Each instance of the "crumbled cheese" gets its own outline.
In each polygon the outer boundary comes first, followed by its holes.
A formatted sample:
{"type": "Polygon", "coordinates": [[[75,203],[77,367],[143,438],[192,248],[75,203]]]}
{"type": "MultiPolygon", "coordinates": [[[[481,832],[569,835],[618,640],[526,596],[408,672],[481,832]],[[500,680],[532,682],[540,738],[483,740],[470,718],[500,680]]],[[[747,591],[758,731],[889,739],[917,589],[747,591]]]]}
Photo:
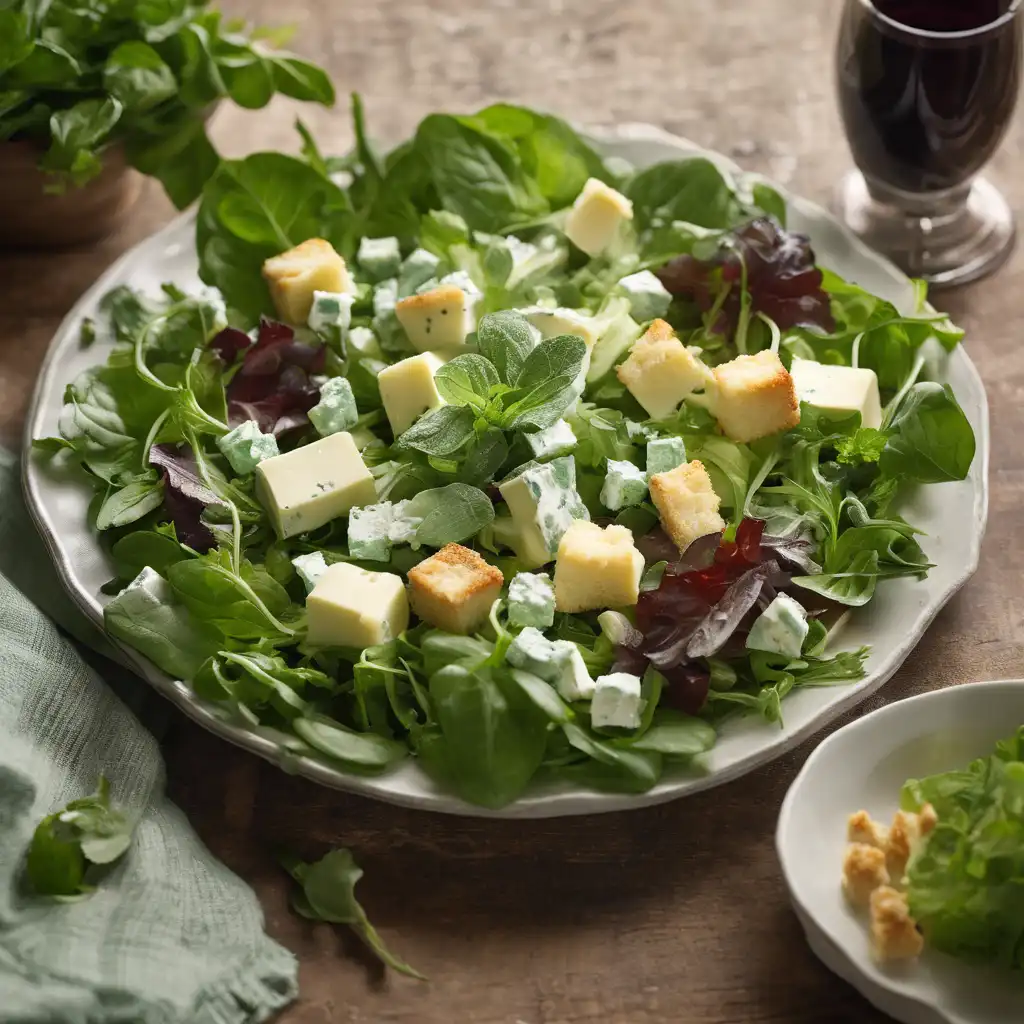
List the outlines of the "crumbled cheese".
{"type": "Polygon", "coordinates": [[[620,279],[618,286],[630,301],[631,314],[636,321],[644,322],[666,316],[673,297],[657,277],[650,270],[644,270],[620,279]]]}
{"type": "Polygon", "coordinates": [[[335,377],[327,380],[320,389],[320,400],[308,413],[309,419],[320,435],[324,436],[353,428],[358,420],[358,411],[350,383],[345,377],[335,377]]]}
{"type": "Polygon", "coordinates": [[[550,627],[554,622],[555,600],[554,590],[550,577],[546,574],[524,573],[516,574],[509,585],[508,600],[508,618],[511,625],[519,627],[530,626],[540,628],[550,627]]]}
{"type": "Polygon", "coordinates": [[[399,244],[397,237],[383,237],[381,238],[362,238],[358,249],[357,261],[364,272],[373,282],[393,277],[398,274],[402,263],[399,244]]]}
{"type": "Polygon", "coordinates": [[[634,675],[622,672],[616,672],[598,677],[591,703],[591,720],[594,728],[610,728],[635,729],[639,727],[645,702],[641,696],[641,679],[634,675]]]}
{"type": "Polygon", "coordinates": [[[607,462],[607,470],[600,494],[601,503],[610,510],[617,511],[627,506],[638,505],[644,500],[647,494],[648,486],[645,473],[629,461],[609,460],[607,462]]]}
{"type": "Polygon", "coordinates": [[[249,475],[262,461],[279,455],[278,445],[274,435],[263,433],[256,421],[248,420],[216,440],[218,448],[228,461],[233,471],[240,476],[249,475]]]}
{"type": "Polygon", "coordinates": [[[292,559],[292,565],[303,584],[308,595],[313,590],[318,580],[327,570],[328,566],[322,552],[316,551],[310,553],[299,555],[292,559]]]}
{"type": "Polygon", "coordinates": [[[646,451],[646,471],[648,479],[655,474],[669,472],[688,462],[684,439],[680,437],[667,437],[647,441],[646,451]]]}
{"type": "Polygon", "coordinates": [[[568,454],[577,445],[577,438],[569,423],[564,420],[559,420],[550,427],[535,433],[523,435],[535,459],[539,460],[568,454]]]}

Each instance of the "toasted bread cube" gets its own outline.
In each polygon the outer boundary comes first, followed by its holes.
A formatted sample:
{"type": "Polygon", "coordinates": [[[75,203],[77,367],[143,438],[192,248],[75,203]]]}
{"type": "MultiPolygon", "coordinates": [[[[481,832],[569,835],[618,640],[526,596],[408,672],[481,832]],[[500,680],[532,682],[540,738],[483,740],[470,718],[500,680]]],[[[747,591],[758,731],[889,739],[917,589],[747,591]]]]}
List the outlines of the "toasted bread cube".
{"type": "Polygon", "coordinates": [[[888,885],[890,880],[886,867],[885,853],[877,847],[856,843],[848,847],[843,864],[842,884],[844,893],[851,905],[861,908],[867,907],[873,892],[881,886],[888,885]]]}
{"type": "Polygon", "coordinates": [[[697,538],[725,530],[725,522],[719,513],[720,499],[714,490],[704,465],[698,460],[694,460],[666,473],[657,473],[650,478],[649,487],[652,500],[656,507],[663,527],[682,553],[697,538]]]}
{"type": "Polygon", "coordinates": [[[306,601],[308,621],[308,642],[314,646],[344,647],[361,649],[385,643],[397,638],[408,627],[409,611],[408,601],[401,577],[392,573],[367,571],[348,563],[340,562],[331,565],[316,578],[315,584],[306,601]]]}
{"type": "Polygon", "coordinates": [[[262,273],[268,285],[275,308],[283,321],[295,325],[306,325],[313,304],[315,292],[350,293],[356,289],[343,257],[324,239],[314,238],[264,262],[262,273]]]}
{"type": "Polygon", "coordinates": [[[936,821],[934,808],[929,804],[922,808],[922,815],[911,812],[897,811],[895,815],[884,845],[888,869],[894,884],[902,885],[908,863],[913,853],[925,835],[933,829],[936,821]]]}
{"type": "Polygon", "coordinates": [[[408,572],[410,600],[413,611],[422,619],[434,626],[452,633],[469,634],[485,621],[493,604],[500,596],[504,578],[501,571],[488,563],[478,553],[452,542],[408,572]]]}
{"type": "Polygon", "coordinates": [[[420,352],[458,348],[464,346],[468,335],[475,329],[474,307],[478,297],[453,284],[441,284],[434,288],[399,300],[395,307],[395,313],[412,346],[420,352]]]}
{"type": "Polygon", "coordinates": [[[910,914],[906,896],[891,887],[883,885],[873,891],[870,897],[871,929],[874,950],[878,959],[883,961],[913,959],[921,954],[924,944],[924,940],[910,914]]]}
{"type": "Polygon", "coordinates": [[[423,352],[418,355],[406,358],[381,370],[377,378],[381,399],[395,438],[399,437],[423,415],[446,404],[436,387],[434,376],[445,361],[432,352],[423,352]]]}
{"type": "Polygon", "coordinates": [[[574,520],[562,536],[558,548],[554,579],[557,611],[570,613],[635,605],[639,597],[639,585],[644,567],[644,558],[635,546],[632,533],[624,526],[613,525],[603,528],[586,520],[574,520]]]}
{"type": "Polygon", "coordinates": [[[800,423],[800,411],[793,380],[776,353],[766,350],[753,355],[742,355],[715,368],[714,413],[723,432],[733,441],[745,443],[789,429],[800,423]]]}
{"type": "Polygon", "coordinates": [[[669,324],[662,320],[655,320],[633,347],[627,359],[615,369],[617,376],[652,419],[661,420],[670,417],[685,398],[708,385],[713,378],[709,369],[682,344],[669,324]]]}
{"type": "Polygon", "coordinates": [[[861,844],[884,849],[888,838],[888,828],[873,820],[865,810],[860,810],[848,818],[847,834],[848,842],[856,844],[861,844]]]}
{"type": "Polygon", "coordinates": [[[633,219],[633,205],[625,196],[596,178],[590,178],[574,202],[565,222],[565,233],[567,238],[586,254],[593,257],[605,251],[615,240],[622,224],[633,219]]]}

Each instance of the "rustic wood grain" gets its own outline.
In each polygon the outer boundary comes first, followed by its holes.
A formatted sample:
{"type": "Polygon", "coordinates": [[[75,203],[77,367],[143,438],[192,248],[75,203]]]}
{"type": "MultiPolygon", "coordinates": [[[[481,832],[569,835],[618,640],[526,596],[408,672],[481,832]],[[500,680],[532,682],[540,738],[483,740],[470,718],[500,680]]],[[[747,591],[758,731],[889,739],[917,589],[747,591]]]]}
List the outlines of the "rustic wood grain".
{"type": "MultiPolygon", "coordinates": [[[[300,957],[302,999],[280,1018],[282,1024],[644,1024],[772,1022],[876,1022],[886,1019],[813,959],[788,906],[773,847],[774,822],[785,790],[819,737],[770,767],[723,788],[659,808],[604,817],[527,822],[456,819],[390,808],[288,777],[176,716],[165,742],[171,792],[212,850],[256,888],[265,908],[269,932],[300,957]],[[427,985],[380,974],[348,935],[297,919],[286,910],[287,886],[272,853],[280,846],[314,857],[342,843],[368,868],[360,895],[388,943],[433,978],[427,985]]],[[[377,138],[395,142],[431,109],[468,109],[503,98],[550,108],[581,122],[651,121],[728,153],[812,198],[825,201],[848,160],[832,97],[832,46],[838,3],[801,0],[510,0],[338,3],[322,0],[237,0],[224,6],[256,18],[298,25],[296,48],[331,68],[341,92],[361,91],[377,138]]],[[[989,533],[979,574],[942,614],[894,681],[857,713],[937,687],[1020,674],[1024,624],[1019,508],[1024,494],[1024,324],[1018,299],[1024,285],[1024,252],[995,278],[939,300],[969,329],[968,346],[988,385],[993,425],[992,503],[989,533]]],[[[0,256],[0,438],[16,442],[34,375],[59,320],[111,260],[168,219],[171,207],[151,186],[119,233],[92,249],[58,255],[0,256]]],[[[291,123],[298,111],[329,149],[344,149],[351,140],[344,103],[331,112],[281,102],[258,114],[223,109],[213,124],[217,143],[228,153],[296,145],[291,123]]],[[[1018,208],[1024,196],[1019,118],[990,171],[1018,208]]]]}

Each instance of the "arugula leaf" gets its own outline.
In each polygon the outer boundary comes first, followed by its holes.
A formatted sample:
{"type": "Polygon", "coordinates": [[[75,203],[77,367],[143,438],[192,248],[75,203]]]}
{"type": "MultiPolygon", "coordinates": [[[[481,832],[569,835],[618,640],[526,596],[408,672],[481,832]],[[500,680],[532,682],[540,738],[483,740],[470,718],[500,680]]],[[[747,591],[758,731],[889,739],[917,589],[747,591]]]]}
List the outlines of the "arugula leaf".
{"type": "Polygon", "coordinates": [[[282,858],[282,865],[302,888],[292,896],[292,906],[295,912],[306,918],[350,926],[359,937],[382,963],[396,971],[419,980],[428,980],[423,975],[389,951],[355,896],[355,886],[363,874],[350,852],[343,848],[330,851],[319,861],[309,864],[290,856],[282,858]]]}
{"type": "Polygon", "coordinates": [[[660,708],[655,711],[649,728],[637,739],[629,743],[629,749],[656,752],[668,757],[688,759],[711,749],[717,738],[715,728],[701,719],[667,708],[660,708]]]}
{"type": "Polygon", "coordinates": [[[131,845],[133,828],[124,815],[111,805],[107,780],[101,774],[97,792],[93,795],[70,802],[65,809],[45,817],[35,829],[26,862],[28,879],[37,893],[57,897],[81,897],[91,892],[99,878],[96,868],[109,866],[122,857],[131,845]]]}

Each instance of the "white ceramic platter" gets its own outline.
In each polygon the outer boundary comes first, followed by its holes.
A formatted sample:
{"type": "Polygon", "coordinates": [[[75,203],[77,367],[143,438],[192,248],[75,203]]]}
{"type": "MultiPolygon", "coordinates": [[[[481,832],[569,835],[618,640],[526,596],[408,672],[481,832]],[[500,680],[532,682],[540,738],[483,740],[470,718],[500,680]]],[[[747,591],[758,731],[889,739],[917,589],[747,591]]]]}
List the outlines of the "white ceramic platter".
{"type": "MultiPolygon", "coordinates": [[[[979,447],[970,477],[965,482],[922,488],[901,510],[928,533],[924,546],[936,566],[924,583],[903,578],[880,587],[877,598],[851,621],[842,636],[843,647],[873,646],[865,678],[854,685],[800,690],[786,699],[784,728],[754,718],[736,719],[725,726],[703,772],[668,775],[645,795],[602,794],[562,785],[536,789],[497,816],[529,818],[614,811],[662,802],[725,783],[778,757],[882,686],[908,655],[940,609],[976,569],[987,512],[988,416],[984,386],[962,347],[947,359],[938,355],[926,371],[931,378],[950,382],[976,432],[979,447]]],[[[100,343],[84,351],[78,341],[81,319],[94,313],[103,294],[121,283],[151,291],[167,280],[186,288],[198,285],[193,216],[185,215],[131,251],[105,273],[69,314],[53,342],[36,389],[25,440],[55,435],[65,386],[82,371],[106,357],[100,343]]],[[[292,755],[275,738],[224,721],[183,683],[170,678],[127,648],[124,659],[143,677],[196,721],[227,739],[320,783],[396,803],[450,813],[479,815],[488,813],[439,791],[411,759],[386,775],[370,778],[348,775],[323,763],[292,755]]],[[[99,587],[112,576],[112,568],[86,518],[91,492],[79,475],[68,475],[27,450],[24,462],[25,489],[31,510],[71,595],[91,618],[101,624],[104,600],[99,587]]],[[[820,262],[907,310],[914,305],[909,280],[879,256],[869,251],[824,210],[797,197],[788,197],[790,226],[811,236],[820,262]]],[[[729,170],[737,170],[727,160],[650,126],[629,125],[593,134],[602,151],[640,166],[695,155],[707,155],[729,170]]]]}
{"type": "Polygon", "coordinates": [[[919,963],[891,969],[878,966],[870,952],[866,922],[849,908],[840,890],[841,866],[846,844],[846,822],[849,814],[864,808],[877,820],[889,821],[898,806],[901,787],[907,780],[963,767],[973,759],[991,754],[997,741],[1008,737],[1024,719],[1024,680],[965,684],[902,701],[872,713],[836,732],[816,749],[792,785],[782,807],[777,832],[777,848],[791,897],[813,951],[831,970],[848,981],[881,1010],[906,1024],[1004,1024],[1021,1019],[1024,1002],[1024,980],[1006,972],[972,967],[939,953],[926,951],[919,963]]]}

